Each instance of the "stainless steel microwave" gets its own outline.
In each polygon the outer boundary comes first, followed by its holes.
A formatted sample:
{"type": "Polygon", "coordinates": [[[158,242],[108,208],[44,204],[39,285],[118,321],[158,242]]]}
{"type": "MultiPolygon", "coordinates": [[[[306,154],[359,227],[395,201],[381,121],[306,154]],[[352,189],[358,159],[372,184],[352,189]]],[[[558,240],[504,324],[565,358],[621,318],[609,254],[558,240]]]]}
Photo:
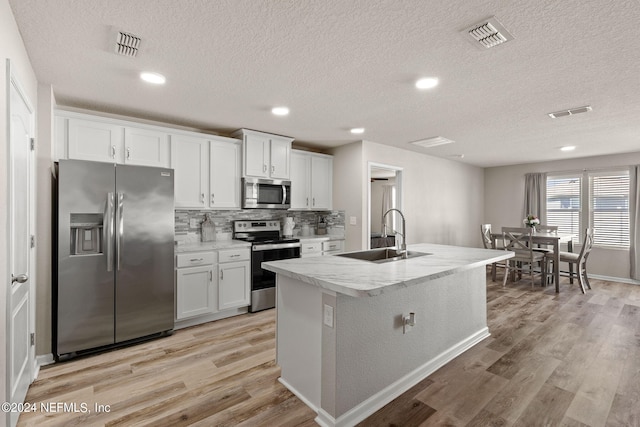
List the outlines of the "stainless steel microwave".
{"type": "Polygon", "coordinates": [[[291,200],[291,181],[285,180],[278,180],[255,178],[242,178],[242,208],[249,208],[276,209],[286,209],[290,208],[291,200]]]}

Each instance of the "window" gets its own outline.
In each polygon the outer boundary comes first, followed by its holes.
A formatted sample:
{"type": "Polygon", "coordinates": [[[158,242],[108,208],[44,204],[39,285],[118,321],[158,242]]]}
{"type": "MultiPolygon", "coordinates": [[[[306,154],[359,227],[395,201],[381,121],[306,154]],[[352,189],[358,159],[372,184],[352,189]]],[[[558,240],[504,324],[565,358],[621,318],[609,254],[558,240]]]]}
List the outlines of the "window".
{"type": "Polygon", "coordinates": [[[603,247],[622,248],[629,248],[629,176],[628,171],[611,171],[607,172],[585,172],[581,174],[547,176],[547,224],[552,225],[558,225],[558,232],[575,234],[577,238],[573,240],[579,243],[587,226],[594,228],[594,245],[603,247]]]}
{"type": "Polygon", "coordinates": [[[581,229],[581,188],[582,178],[579,174],[578,176],[560,176],[547,178],[547,224],[558,226],[558,232],[574,234],[579,237],[582,234],[581,229]]]}
{"type": "Polygon", "coordinates": [[[594,229],[594,245],[610,247],[619,247],[628,248],[630,243],[629,204],[629,175],[627,171],[615,174],[590,174],[590,223],[594,229]]]}

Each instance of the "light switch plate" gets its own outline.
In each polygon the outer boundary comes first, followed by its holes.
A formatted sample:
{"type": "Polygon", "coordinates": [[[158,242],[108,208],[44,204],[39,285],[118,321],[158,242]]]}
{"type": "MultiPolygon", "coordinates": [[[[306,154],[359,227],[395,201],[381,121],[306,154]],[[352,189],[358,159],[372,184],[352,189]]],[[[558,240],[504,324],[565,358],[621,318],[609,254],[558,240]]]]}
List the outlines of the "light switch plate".
{"type": "Polygon", "coordinates": [[[197,228],[198,226],[197,219],[193,218],[191,219],[190,220],[190,225],[189,223],[190,228],[197,228]]]}
{"type": "Polygon", "coordinates": [[[328,304],[324,304],[324,319],[323,321],[324,325],[329,326],[327,327],[333,328],[333,318],[334,308],[328,304]]]}

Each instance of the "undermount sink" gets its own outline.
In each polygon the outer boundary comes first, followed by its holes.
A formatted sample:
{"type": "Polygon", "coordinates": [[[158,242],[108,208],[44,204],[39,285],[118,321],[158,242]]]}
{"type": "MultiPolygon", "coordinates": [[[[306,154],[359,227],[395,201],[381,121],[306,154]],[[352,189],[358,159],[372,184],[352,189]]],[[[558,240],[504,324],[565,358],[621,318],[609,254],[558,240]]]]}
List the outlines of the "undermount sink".
{"type": "Polygon", "coordinates": [[[407,251],[406,259],[402,257],[402,253],[396,248],[379,248],[364,251],[339,254],[335,255],[338,256],[356,259],[377,263],[381,263],[413,258],[429,255],[431,255],[430,253],[426,253],[413,251],[407,251]]]}

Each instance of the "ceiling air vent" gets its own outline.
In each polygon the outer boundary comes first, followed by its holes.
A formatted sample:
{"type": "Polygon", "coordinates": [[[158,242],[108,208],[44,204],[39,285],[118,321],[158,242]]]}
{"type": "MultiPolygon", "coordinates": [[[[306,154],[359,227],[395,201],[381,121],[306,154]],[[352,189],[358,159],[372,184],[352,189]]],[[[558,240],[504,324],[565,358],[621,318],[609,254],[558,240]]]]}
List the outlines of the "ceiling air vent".
{"type": "Polygon", "coordinates": [[[474,45],[483,50],[497,46],[513,39],[514,38],[494,16],[491,17],[469,27],[461,32],[468,37],[474,45]]]}
{"type": "Polygon", "coordinates": [[[421,140],[411,142],[411,144],[417,145],[422,147],[427,148],[453,143],[456,142],[455,141],[439,136],[435,136],[437,137],[433,137],[421,140]]]}
{"type": "Polygon", "coordinates": [[[584,107],[580,107],[549,113],[548,112],[548,116],[552,118],[557,118],[578,114],[588,112],[592,110],[592,106],[582,106],[584,107]]]}
{"type": "Polygon", "coordinates": [[[117,32],[117,39],[116,41],[115,52],[120,55],[133,57],[137,57],[138,50],[141,40],[141,38],[132,34],[128,33],[121,32],[117,32]]]}

